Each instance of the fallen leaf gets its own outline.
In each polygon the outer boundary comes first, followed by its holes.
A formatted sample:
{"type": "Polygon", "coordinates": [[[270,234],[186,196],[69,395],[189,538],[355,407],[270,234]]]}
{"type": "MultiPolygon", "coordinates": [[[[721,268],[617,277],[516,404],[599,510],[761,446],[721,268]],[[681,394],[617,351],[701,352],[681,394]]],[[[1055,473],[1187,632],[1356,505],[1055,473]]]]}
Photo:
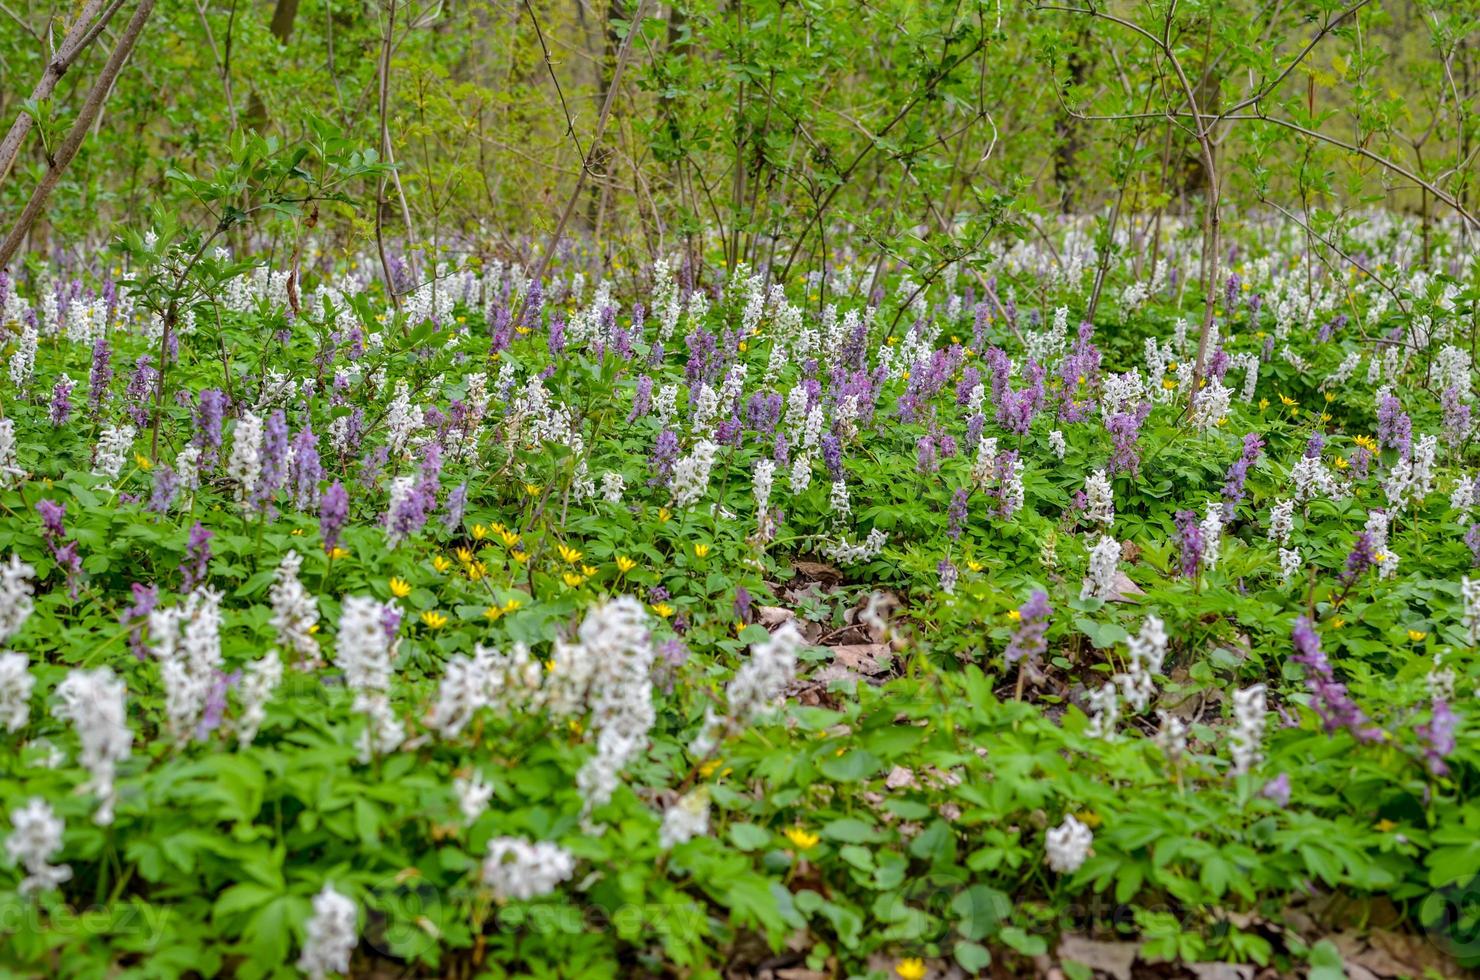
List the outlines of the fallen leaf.
{"type": "Polygon", "coordinates": [[[1254,975],[1254,967],[1247,965],[1220,963],[1189,963],[1184,966],[1199,980],[1250,980],[1254,975]]]}
{"type": "Polygon", "coordinates": [[[833,655],[833,662],[850,670],[866,674],[878,674],[886,669],[885,659],[890,653],[890,647],[886,644],[855,644],[841,645],[829,648],[833,655]]]}
{"type": "Polygon", "coordinates": [[[793,561],[792,566],[797,573],[819,581],[823,581],[835,583],[841,582],[843,578],[842,572],[835,566],[828,564],[801,560],[793,561]]]}
{"type": "Polygon", "coordinates": [[[756,610],[759,624],[769,629],[773,629],[795,619],[796,615],[794,611],[783,607],[775,606],[760,606],[756,610]]]}
{"type": "Polygon", "coordinates": [[[1098,972],[1107,974],[1118,980],[1131,980],[1133,965],[1137,957],[1138,944],[1131,942],[1115,942],[1099,941],[1079,936],[1069,935],[1062,938],[1057,949],[1057,955],[1060,960],[1069,960],[1090,967],[1098,972]]]}

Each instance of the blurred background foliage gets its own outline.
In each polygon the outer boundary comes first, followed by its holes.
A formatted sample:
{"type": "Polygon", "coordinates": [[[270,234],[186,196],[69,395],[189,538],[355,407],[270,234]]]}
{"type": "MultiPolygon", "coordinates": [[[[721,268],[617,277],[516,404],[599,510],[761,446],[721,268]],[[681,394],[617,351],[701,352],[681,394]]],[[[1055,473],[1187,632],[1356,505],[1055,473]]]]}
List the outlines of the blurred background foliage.
{"type": "MultiPolygon", "coordinates": [[[[1011,204],[1024,237],[1057,212],[1107,216],[1145,230],[1164,213],[1197,215],[1209,185],[1187,94],[1207,113],[1229,113],[1211,129],[1225,206],[1282,206],[1316,223],[1371,202],[1434,215],[1476,206],[1480,61],[1480,0],[1043,2],[1012,0],[441,0],[162,0],[91,133],[26,243],[33,260],[55,248],[96,249],[119,222],[147,227],[157,209],[185,208],[191,192],[171,171],[209,180],[258,136],[283,149],[334,141],[373,152],[381,147],[379,93],[386,91],[385,129],[397,178],[380,209],[386,232],[414,253],[531,259],[571,205],[566,241],[584,242],[594,265],[620,271],[675,253],[725,271],[742,261],[782,279],[820,268],[844,248],[918,256],[925,240],[975,247],[985,236],[975,223],[1011,204]],[[608,95],[612,108],[598,144],[594,138],[608,95]],[[630,31],[630,65],[617,70],[630,31]]],[[[0,190],[0,214],[18,214],[96,73],[129,5],[40,106],[25,99],[80,4],[6,4],[0,12],[0,120],[32,111],[39,124],[0,190]]],[[[371,248],[378,187],[371,176],[319,219],[315,238],[326,250],[371,248]]],[[[232,230],[238,246],[249,232],[279,250],[302,228],[302,216],[232,230]]]]}

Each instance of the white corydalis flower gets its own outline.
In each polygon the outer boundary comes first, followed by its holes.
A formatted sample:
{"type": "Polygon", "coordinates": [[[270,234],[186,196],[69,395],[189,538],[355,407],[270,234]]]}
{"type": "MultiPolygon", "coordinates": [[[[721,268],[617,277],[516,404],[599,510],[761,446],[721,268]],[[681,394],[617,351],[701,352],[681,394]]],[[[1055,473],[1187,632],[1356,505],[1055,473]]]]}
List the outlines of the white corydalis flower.
{"type": "Polygon", "coordinates": [[[1186,753],[1188,727],[1181,719],[1167,711],[1158,709],[1157,713],[1160,725],[1153,739],[1170,761],[1175,764],[1186,753]]]}
{"type": "Polygon", "coordinates": [[[4,724],[7,731],[13,733],[25,727],[29,720],[29,701],[34,688],[34,679],[29,672],[29,659],[21,653],[7,652],[0,654],[0,723],[4,724]]]}
{"type": "Polygon", "coordinates": [[[590,727],[595,734],[597,751],[578,772],[575,780],[585,800],[586,812],[609,801],[619,784],[621,771],[647,747],[649,733],[656,719],[652,698],[651,670],[657,654],[653,646],[642,604],[630,596],[620,596],[589,611],[578,632],[578,642],[594,667],[587,698],[591,712],[590,727]]]}
{"type": "Polygon", "coordinates": [[[10,815],[12,830],[5,840],[6,850],[11,860],[25,869],[26,874],[18,886],[22,896],[29,896],[54,889],[72,877],[72,869],[67,865],[52,865],[51,860],[63,847],[64,822],[56,816],[48,802],[38,797],[30,799],[26,804],[13,810],[10,815]]]}
{"type": "Polygon", "coordinates": [[[660,847],[666,851],[677,845],[708,833],[710,814],[708,787],[700,786],[680,798],[665,811],[659,834],[660,847]]]}
{"type": "Polygon", "coordinates": [[[8,488],[17,484],[24,475],[24,471],[18,465],[13,419],[0,419],[0,488],[8,488]]]}
{"type": "Polygon", "coordinates": [[[1114,524],[1115,514],[1112,489],[1104,469],[1095,470],[1085,481],[1085,513],[1089,520],[1109,527],[1114,524]]]}
{"type": "Polygon", "coordinates": [[[233,432],[232,447],[226,469],[227,476],[236,484],[236,498],[240,503],[249,500],[256,488],[261,472],[261,450],[263,439],[263,424],[261,418],[251,411],[245,411],[237,423],[233,432]]]}
{"type": "Polygon", "coordinates": [[[602,496],[605,501],[612,504],[618,504],[622,502],[625,489],[625,479],[622,474],[613,471],[609,471],[603,475],[601,483],[602,496]]]}
{"type": "Polygon", "coordinates": [[[542,667],[523,644],[516,644],[508,655],[494,648],[477,645],[472,658],[455,654],[448,662],[439,686],[438,699],[427,720],[427,725],[446,739],[456,739],[478,711],[488,708],[510,715],[530,710],[542,702],[541,684],[544,674],[542,667]]]}
{"type": "Polygon", "coordinates": [[[290,550],[282,559],[275,573],[275,580],[269,592],[272,613],[271,624],[277,635],[278,643],[285,648],[296,653],[303,663],[318,661],[319,649],[314,637],[318,619],[316,603],[297,577],[302,565],[302,557],[290,550]]]}
{"type": "Polygon", "coordinates": [[[1205,516],[1199,526],[1203,543],[1202,561],[1206,568],[1210,570],[1216,567],[1220,557],[1223,526],[1222,513],[1223,504],[1219,501],[1209,501],[1206,507],[1205,516]]]}
{"type": "Polygon", "coordinates": [[[221,594],[203,586],[190,593],[182,604],[173,608],[157,608],[150,613],[149,628],[153,654],[160,664],[160,675],[165,687],[165,708],[172,736],[179,741],[188,741],[195,732],[222,665],[220,630],[222,623],[220,608],[221,594]]]}
{"type": "Polygon", "coordinates": [[[480,773],[475,771],[470,775],[454,777],[454,792],[457,798],[459,810],[466,826],[471,826],[486,810],[493,794],[493,786],[485,781],[480,773]]]}
{"type": "Polygon", "coordinates": [[[1089,828],[1072,815],[1066,815],[1064,821],[1056,828],[1050,829],[1046,835],[1046,856],[1049,867],[1058,874],[1069,874],[1079,869],[1091,853],[1093,834],[1089,828]]]}
{"type": "Polygon", "coordinates": [[[1472,644],[1480,643],[1480,579],[1473,580],[1468,577],[1463,577],[1461,583],[1461,596],[1463,605],[1462,616],[1462,623],[1468,632],[1472,644]]]}
{"type": "Polygon", "coordinates": [[[532,843],[525,838],[502,837],[489,840],[487,855],[482,866],[482,881],[499,901],[525,901],[552,893],[561,882],[569,879],[574,873],[575,861],[572,855],[556,844],[545,842],[532,843]]]}
{"type": "Polygon", "coordinates": [[[1081,589],[1081,598],[1090,598],[1110,599],[1114,596],[1121,552],[1121,545],[1112,537],[1103,534],[1090,550],[1088,572],[1081,589]]]}
{"type": "Polygon", "coordinates": [[[135,426],[127,424],[119,426],[105,426],[100,435],[96,449],[93,473],[112,479],[117,478],[125,463],[136,434],[135,426]]]}
{"type": "Polygon", "coordinates": [[[1266,722],[1266,691],[1264,685],[1256,684],[1248,688],[1234,692],[1233,699],[1234,728],[1230,734],[1230,754],[1233,761],[1232,774],[1239,775],[1247,773],[1262,760],[1262,740],[1266,722]]]}
{"type": "Polygon", "coordinates": [[[81,744],[81,763],[89,772],[90,778],[85,788],[100,798],[93,822],[105,826],[113,823],[114,785],[117,764],[128,757],[131,751],[132,734],[127,725],[126,708],[126,685],[108,667],[93,670],[73,669],[55,690],[60,702],[52,708],[52,715],[75,725],[81,744]]]}
{"type": "Polygon", "coordinates": [[[1287,586],[1303,568],[1303,559],[1300,549],[1296,548],[1290,549],[1280,548],[1279,553],[1279,559],[1281,575],[1281,583],[1287,586]]]}
{"type": "Polygon", "coordinates": [[[331,973],[349,973],[351,955],[358,943],[357,923],[358,909],[353,901],[327,884],[312,901],[313,913],[307,925],[304,945],[296,966],[314,980],[320,980],[331,973]]]}
{"type": "Polygon", "coordinates": [[[673,499],[675,507],[685,507],[698,502],[708,491],[711,470],[719,447],[709,439],[700,439],[694,445],[690,453],[680,458],[674,466],[673,475],[673,499]]]}
{"type": "Polygon", "coordinates": [[[1167,650],[1168,638],[1162,621],[1155,614],[1147,616],[1139,633],[1128,640],[1128,671],[1115,676],[1125,699],[1137,712],[1145,710],[1155,689],[1154,677],[1161,674],[1167,650]]]}
{"type": "Polygon", "coordinates": [[[0,643],[4,643],[17,634],[34,610],[33,589],[31,581],[36,575],[33,567],[21,561],[18,555],[12,553],[6,563],[0,563],[0,643]]]}
{"type": "Polygon", "coordinates": [[[393,627],[399,620],[399,611],[372,598],[346,595],[343,602],[334,662],[343,673],[346,687],[354,693],[354,710],[366,716],[366,725],[360,739],[360,758],[365,762],[380,754],[391,752],[400,746],[405,737],[404,726],[391,707],[388,693],[392,671],[392,643],[393,627]]]}
{"type": "Polygon", "coordinates": [[[266,716],[266,705],[282,679],[283,671],[282,662],[276,650],[269,650],[263,657],[247,665],[237,690],[241,709],[235,728],[239,743],[243,748],[251,744],[266,716]]]}
{"type": "Polygon", "coordinates": [[[881,529],[873,528],[862,543],[852,544],[846,537],[842,537],[836,542],[830,542],[823,547],[823,555],[842,565],[854,565],[873,560],[880,554],[887,543],[887,537],[881,529]]]}
{"type": "Polygon", "coordinates": [[[1270,510],[1268,532],[1267,536],[1269,540],[1277,541],[1282,546],[1288,544],[1290,535],[1293,529],[1293,517],[1294,499],[1285,499],[1277,502],[1270,510]]]}
{"type": "Polygon", "coordinates": [[[1065,439],[1061,430],[1052,430],[1049,434],[1049,442],[1051,450],[1059,460],[1063,460],[1067,450],[1065,439]]]}
{"type": "Polygon", "coordinates": [[[1116,729],[1120,714],[1119,693],[1115,683],[1108,681],[1098,689],[1089,692],[1087,696],[1088,705],[1091,711],[1091,717],[1085,731],[1089,737],[1113,741],[1117,737],[1116,729]]]}
{"type": "Polygon", "coordinates": [[[726,688],[726,711],[723,717],[716,715],[711,707],[707,714],[704,726],[690,747],[691,754],[701,758],[709,756],[721,738],[739,729],[769,710],[795,677],[798,651],[806,644],[793,623],[787,622],[765,640],[752,645],[751,655],[736,672],[726,688]]]}

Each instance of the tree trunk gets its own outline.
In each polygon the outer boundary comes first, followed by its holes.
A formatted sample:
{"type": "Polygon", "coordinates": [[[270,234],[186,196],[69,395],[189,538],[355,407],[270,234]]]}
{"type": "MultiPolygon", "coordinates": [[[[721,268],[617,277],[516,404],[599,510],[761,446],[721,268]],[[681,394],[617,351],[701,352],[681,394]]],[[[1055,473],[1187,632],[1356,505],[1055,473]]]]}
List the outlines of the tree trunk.
{"type": "Polygon", "coordinates": [[[78,153],[82,143],[97,117],[118,75],[134,48],[154,8],[155,0],[142,0],[90,90],[72,126],[50,162],[46,172],[0,247],[0,270],[8,266],[31,228],[40,216],[63,173],[78,153]]]}

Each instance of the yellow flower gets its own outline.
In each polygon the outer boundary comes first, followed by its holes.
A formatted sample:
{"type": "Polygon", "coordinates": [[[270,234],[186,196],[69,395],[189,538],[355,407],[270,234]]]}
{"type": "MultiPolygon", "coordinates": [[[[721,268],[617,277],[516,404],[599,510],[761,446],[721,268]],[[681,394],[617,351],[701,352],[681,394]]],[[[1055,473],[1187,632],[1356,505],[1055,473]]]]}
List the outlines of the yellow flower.
{"type": "Polygon", "coordinates": [[[1092,829],[1099,827],[1102,822],[1100,815],[1093,811],[1083,811],[1076,815],[1078,820],[1086,826],[1092,829]]]}
{"type": "Polygon", "coordinates": [[[428,627],[434,630],[443,628],[449,622],[449,618],[444,614],[434,610],[428,610],[421,613],[420,618],[421,622],[428,627]]]}
{"type": "Polygon", "coordinates": [[[348,557],[350,553],[345,549],[336,545],[329,553],[330,560],[339,560],[348,557]]]}
{"type": "Polygon", "coordinates": [[[926,974],[926,969],[922,959],[918,958],[905,958],[898,961],[895,967],[895,973],[903,980],[922,980],[926,974]]]}
{"type": "Polygon", "coordinates": [[[1336,629],[1340,629],[1346,625],[1346,619],[1338,617],[1332,621],[1332,628],[1336,629]]]}
{"type": "Polygon", "coordinates": [[[1169,379],[1164,379],[1161,386],[1166,390],[1174,390],[1177,386],[1176,381],[1169,379]]]}
{"type": "Polygon", "coordinates": [[[511,598],[504,603],[501,610],[506,614],[513,612],[522,607],[522,601],[516,598],[511,598]]]}
{"type": "Polygon", "coordinates": [[[737,348],[740,353],[744,353],[748,350],[748,346],[746,341],[742,340],[738,342],[737,348]]]}
{"type": "Polygon", "coordinates": [[[412,589],[410,583],[403,579],[398,577],[394,577],[389,580],[389,588],[393,595],[399,598],[404,598],[409,595],[412,589]]]}
{"type": "Polygon", "coordinates": [[[466,564],[472,563],[473,558],[472,553],[467,547],[459,547],[455,549],[454,553],[459,562],[466,564]]]}
{"type": "Polygon", "coordinates": [[[528,335],[532,330],[526,326],[516,326],[515,330],[517,335],[523,336],[528,335]]]}
{"type": "Polygon", "coordinates": [[[699,772],[702,777],[707,778],[711,776],[722,764],[722,760],[718,759],[711,759],[703,764],[700,768],[699,772]]]}
{"type": "Polygon", "coordinates": [[[1297,401],[1283,394],[1279,396],[1282,404],[1288,407],[1292,407],[1298,405],[1297,401]]]}
{"type": "Polygon", "coordinates": [[[666,507],[659,507],[658,516],[660,522],[665,523],[672,518],[671,511],[666,507]]]}
{"type": "Polygon", "coordinates": [[[141,469],[147,471],[151,469],[153,464],[149,458],[140,453],[134,453],[137,466],[141,469]]]}
{"type": "Polygon", "coordinates": [[[665,619],[671,617],[676,611],[673,606],[665,602],[660,602],[655,604],[651,607],[654,613],[665,619]]]}
{"type": "Polygon", "coordinates": [[[1390,832],[1398,826],[1394,821],[1385,818],[1381,820],[1375,825],[1375,829],[1385,833],[1390,832]]]}
{"type": "Polygon", "coordinates": [[[574,572],[566,571],[562,576],[566,585],[572,588],[579,587],[585,580],[584,576],[574,572]]]}
{"type": "Polygon", "coordinates": [[[981,572],[983,568],[983,564],[973,559],[968,559],[966,563],[969,570],[973,572],[981,572]]]}
{"type": "Polygon", "coordinates": [[[1021,619],[1021,613],[1019,609],[1013,609],[1008,612],[1007,615],[1010,620],[1014,622],[1019,622],[1021,619]]]}
{"type": "Polygon", "coordinates": [[[433,566],[439,573],[443,573],[453,566],[451,560],[440,554],[439,554],[433,557],[432,562],[433,566]]]}
{"type": "Polygon", "coordinates": [[[532,496],[530,497],[538,496],[542,489],[538,485],[527,482],[523,484],[523,488],[527,495],[532,496]]]}
{"type": "Polygon", "coordinates": [[[1259,405],[1260,410],[1263,411],[1269,407],[1270,403],[1267,398],[1261,398],[1259,405]]]}
{"type": "Polygon", "coordinates": [[[479,581],[487,575],[487,564],[480,560],[469,563],[465,570],[467,576],[470,581],[479,581]]]}
{"type": "Polygon", "coordinates": [[[618,569],[619,573],[624,575],[634,569],[637,563],[633,560],[625,556],[618,556],[615,563],[618,569]]]}
{"type": "Polygon", "coordinates": [[[1415,643],[1420,642],[1426,638],[1428,632],[1410,629],[1407,632],[1408,638],[1415,643]]]}
{"type": "Polygon", "coordinates": [[[1357,446],[1366,450],[1370,453],[1377,454],[1377,446],[1375,440],[1370,437],[1362,435],[1353,436],[1353,440],[1357,446]]]}
{"type": "Polygon", "coordinates": [[[511,556],[517,563],[522,564],[526,563],[529,559],[528,553],[522,550],[514,550],[511,554],[511,556]]]}
{"type": "Polygon", "coordinates": [[[808,850],[817,845],[820,839],[818,835],[799,826],[786,829],[785,835],[790,842],[800,850],[808,850]]]}
{"type": "Polygon", "coordinates": [[[566,563],[573,564],[578,563],[583,556],[583,552],[569,547],[564,544],[557,545],[557,551],[560,556],[566,563]]]}
{"type": "Polygon", "coordinates": [[[290,532],[290,536],[300,536],[304,533],[302,528],[293,528],[290,532]]]}
{"type": "Polygon", "coordinates": [[[703,543],[694,544],[694,551],[696,556],[700,558],[704,558],[710,553],[711,547],[709,544],[703,543]]]}
{"type": "Polygon", "coordinates": [[[511,548],[518,544],[520,540],[520,536],[518,533],[508,529],[500,527],[497,532],[504,545],[511,548]]]}
{"type": "Polygon", "coordinates": [[[484,616],[491,621],[496,621],[503,614],[501,609],[494,605],[489,605],[483,612],[484,616]]]}
{"type": "Polygon", "coordinates": [[[594,576],[598,570],[595,566],[584,564],[581,567],[581,573],[587,578],[594,576]]]}
{"type": "Polygon", "coordinates": [[[486,538],[489,532],[488,528],[480,523],[473,526],[471,530],[472,535],[475,540],[482,540],[486,538]]]}
{"type": "Polygon", "coordinates": [[[1335,400],[1335,396],[1333,392],[1327,391],[1324,395],[1325,401],[1329,404],[1335,400]]]}
{"type": "Polygon", "coordinates": [[[1339,469],[1344,469],[1348,468],[1349,464],[1345,457],[1338,457],[1334,461],[1334,465],[1339,469]]]}

